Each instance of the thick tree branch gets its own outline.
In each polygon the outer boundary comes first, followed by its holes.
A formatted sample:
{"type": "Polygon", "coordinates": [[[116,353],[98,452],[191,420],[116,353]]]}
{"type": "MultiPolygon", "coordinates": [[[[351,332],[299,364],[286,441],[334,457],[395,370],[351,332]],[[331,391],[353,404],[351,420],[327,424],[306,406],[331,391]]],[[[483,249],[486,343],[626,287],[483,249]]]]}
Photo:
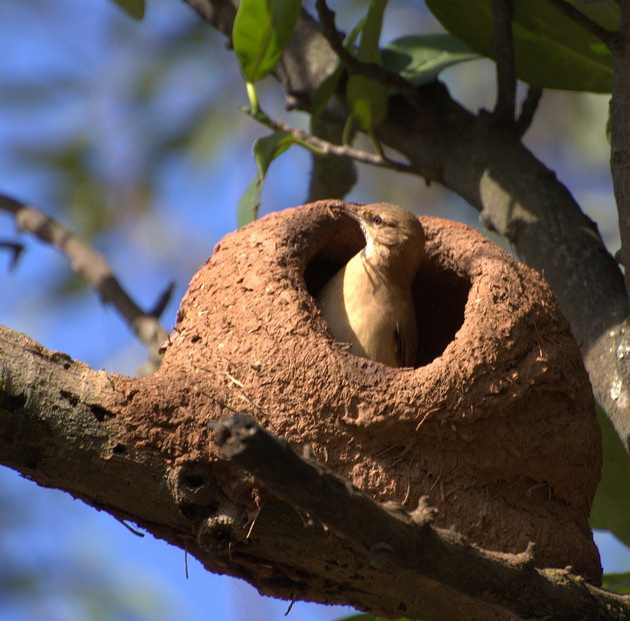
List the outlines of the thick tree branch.
{"type": "Polygon", "coordinates": [[[0,194],[0,209],[12,214],[15,219],[18,231],[27,232],[52,245],[69,258],[73,270],[95,289],[104,303],[110,303],[128,324],[140,340],[157,356],[158,349],[169,335],[159,322],[159,316],[168,302],[172,291],[172,285],[166,288],[156,303],[155,308],[149,313],[142,311],[121,285],[104,258],[87,244],[65,228],[61,224],[39,210],[8,196],[0,194]]]}
{"type": "Polygon", "coordinates": [[[466,597],[470,598],[470,619],[482,614],[482,618],[509,618],[509,610],[522,618],[557,618],[560,610],[563,619],[608,619],[630,613],[630,597],[605,592],[574,578],[566,571],[536,569],[532,564],[535,552],[532,544],[523,554],[509,555],[485,551],[471,545],[453,532],[431,526],[432,510],[422,502],[416,511],[410,514],[398,505],[376,503],[360,491],[320,465],[298,457],[286,442],[273,437],[248,416],[241,414],[224,418],[213,425],[216,440],[226,456],[253,475],[274,495],[305,513],[351,543],[364,554],[366,563],[379,567],[407,570],[418,574],[418,588],[422,590],[427,578],[449,586],[457,603],[453,602],[456,609],[466,605],[466,597]],[[527,597],[514,598],[514,584],[528,584],[527,597]],[[481,607],[482,600],[488,607],[485,612],[481,607]]]}

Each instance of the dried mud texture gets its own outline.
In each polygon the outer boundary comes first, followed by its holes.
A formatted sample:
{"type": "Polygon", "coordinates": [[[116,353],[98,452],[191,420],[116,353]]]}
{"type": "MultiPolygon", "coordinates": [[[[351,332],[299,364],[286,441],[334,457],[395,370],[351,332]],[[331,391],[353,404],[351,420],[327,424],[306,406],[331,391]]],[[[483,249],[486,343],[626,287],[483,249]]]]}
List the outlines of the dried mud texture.
{"type": "Polygon", "coordinates": [[[413,283],[420,343],[416,369],[394,369],[354,356],[333,340],[312,298],[325,281],[365,243],[356,222],[329,209],[335,201],[323,201],[270,215],[223,239],[191,282],[161,368],[148,384],[163,404],[170,404],[174,455],[186,453],[188,460],[216,460],[215,474],[225,494],[233,499],[239,495],[233,472],[209,441],[204,419],[244,410],[273,432],[287,438],[298,451],[310,444],[315,457],[377,499],[398,501],[411,511],[425,494],[438,509],[437,526],[452,527],[484,548],[507,552],[523,552],[530,541],[536,542],[536,565],[542,567],[571,567],[597,583],[602,571],[587,520],[599,476],[601,449],[591,390],[577,346],[548,286],[537,273],[517,262],[476,231],[464,225],[430,217],[421,218],[427,235],[426,258],[413,283]]]}

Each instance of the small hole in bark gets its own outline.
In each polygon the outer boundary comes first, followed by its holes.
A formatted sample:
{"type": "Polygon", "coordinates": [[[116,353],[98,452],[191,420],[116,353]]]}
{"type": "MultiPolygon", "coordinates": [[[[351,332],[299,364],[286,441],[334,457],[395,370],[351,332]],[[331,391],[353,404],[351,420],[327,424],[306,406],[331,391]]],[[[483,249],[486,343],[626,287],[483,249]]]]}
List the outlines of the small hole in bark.
{"type": "Polygon", "coordinates": [[[90,409],[93,415],[94,415],[98,422],[103,422],[107,417],[112,418],[113,414],[102,407],[97,405],[90,405],[90,409]]]}
{"type": "Polygon", "coordinates": [[[204,506],[191,503],[183,503],[179,505],[179,509],[183,516],[190,520],[194,520],[202,518],[207,518],[217,513],[218,506],[215,502],[204,506]]]}
{"type": "Polygon", "coordinates": [[[112,452],[115,454],[122,454],[126,452],[126,447],[121,444],[117,444],[112,448],[112,452]]]}
{"type": "Polygon", "coordinates": [[[7,393],[1,396],[0,403],[0,407],[9,411],[14,411],[22,409],[26,403],[26,398],[25,394],[11,395],[7,393]]]}
{"type": "Polygon", "coordinates": [[[182,481],[186,487],[192,490],[195,490],[201,487],[205,484],[205,480],[203,477],[196,475],[187,475],[182,477],[182,481]]]}
{"type": "Polygon", "coordinates": [[[60,391],[61,396],[69,402],[72,407],[76,406],[79,402],[79,398],[75,395],[67,391],[63,390],[60,391]]]}

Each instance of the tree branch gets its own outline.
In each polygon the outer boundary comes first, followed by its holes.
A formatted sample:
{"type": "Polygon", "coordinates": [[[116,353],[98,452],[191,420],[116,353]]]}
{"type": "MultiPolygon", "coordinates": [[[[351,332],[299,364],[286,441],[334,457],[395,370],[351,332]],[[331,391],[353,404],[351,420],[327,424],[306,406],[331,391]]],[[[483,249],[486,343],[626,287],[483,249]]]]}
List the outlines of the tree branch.
{"type": "Polygon", "coordinates": [[[330,155],[397,171],[411,173],[412,169],[409,165],[378,154],[371,153],[357,149],[347,145],[341,145],[335,144],[302,130],[293,127],[279,120],[272,119],[260,111],[251,115],[259,122],[272,129],[285,132],[293,137],[297,142],[310,149],[318,152],[322,155],[330,155]]]}
{"type": "Polygon", "coordinates": [[[630,297],[630,124],[630,42],[630,4],[626,1],[621,3],[621,20],[618,40],[612,48],[613,64],[613,78],[610,116],[611,166],[614,189],[618,212],[618,219],[621,237],[621,250],[620,254],[621,262],[625,268],[625,277],[626,291],[630,297]]]}
{"type": "MultiPolygon", "coordinates": [[[[455,610],[466,605],[466,598],[472,598],[470,618],[508,617],[510,611],[522,618],[557,618],[560,613],[563,619],[610,619],[630,613],[630,597],[606,592],[572,576],[566,571],[536,569],[533,564],[535,551],[532,543],[523,554],[512,555],[486,551],[471,545],[453,532],[431,526],[432,510],[422,499],[418,509],[410,514],[395,503],[377,503],[323,466],[297,456],[287,443],[272,436],[246,414],[223,417],[213,425],[215,440],[229,459],[253,475],[275,496],[306,513],[311,520],[316,520],[337,535],[349,541],[364,555],[366,563],[377,568],[406,570],[417,574],[418,588],[422,591],[427,578],[452,588],[455,610]],[[513,598],[514,584],[528,584],[527,597],[513,598]],[[482,600],[488,608],[485,612],[479,608],[482,600]]],[[[421,618],[433,619],[431,612],[424,611],[421,618]]]]}
{"type": "Polygon", "coordinates": [[[8,196],[0,194],[0,209],[12,214],[15,219],[18,230],[31,233],[43,241],[52,245],[68,257],[73,270],[97,291],[103,302],[111,304],[129,325],[136,335],[156,357],[158,349],[169,335],[159,322],[158,318],[168,302],[172,288],[172,284],[163,292],[153,312],[147,313],[141,310],[120,284],[105,259],[75,235],[66,229],[61,224],[39,210],[8,196]]]}
{"type": "Polygon", "coordinates": [[[509,127],[513,126],[514,122],[516,99],[516,75],[514,63],[514,52],[512,34],[512,17],[513,11],[512,0],[491,0],[490,4],[493,18],[492,23],[492,33],[493,51],[496,65],[497,85],[497,98],[493,113],[497,121],[501,124],[509,127]]]}
{"type": "Polygon", "coordinates": [[[315,4],[320,20],[322,33],[349,73],[363,75],[391,88],[402,95],[414,108],[420,104],[417,95],[416,87],[401,76],[386,69],[375,63],[364,63],[351,54],[343,45],[343,37],[337,29],[335,23],[335,14],[327,5],[325,0],[316,0],[315,4]]]}
{"type": "Polygon", "coordinates": [[[530,127],[542,96],[542,89],[530,86],[521,107],[521,111],[516,124],[516,130],[519,137],[522,137],[530,127]]]}
{"type": "Polygon", "coordinates": [[[605,29],[574,6],[565,0],[548,0],[546,1],[557,9],[557,10],[580,26],[585,30],[603,42],[609,47],[613,44],[615,37],[615,33],[605,29]]]}

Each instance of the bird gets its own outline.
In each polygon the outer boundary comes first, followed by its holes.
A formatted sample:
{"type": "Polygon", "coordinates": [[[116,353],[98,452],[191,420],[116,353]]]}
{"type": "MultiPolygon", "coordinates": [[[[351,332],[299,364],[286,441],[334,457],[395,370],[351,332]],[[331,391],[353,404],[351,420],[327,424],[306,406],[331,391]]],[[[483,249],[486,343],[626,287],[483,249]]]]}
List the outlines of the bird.
{"type": "Polygon", "coordinates": [[[358,222],[366,241],[365,246],[346,263],[324,286],[316,298],[316,303],[336,340],[350,345],[349,350],[353,354],[379,362],[392,367],[410,367],[414,365],[417,348],[417,335],[416,318],[411,286],[424,254],[425,236],[423,228],[417,217],[402,207],[389,203],[359,204],[345,203],[335,208],[358,222]]]}

